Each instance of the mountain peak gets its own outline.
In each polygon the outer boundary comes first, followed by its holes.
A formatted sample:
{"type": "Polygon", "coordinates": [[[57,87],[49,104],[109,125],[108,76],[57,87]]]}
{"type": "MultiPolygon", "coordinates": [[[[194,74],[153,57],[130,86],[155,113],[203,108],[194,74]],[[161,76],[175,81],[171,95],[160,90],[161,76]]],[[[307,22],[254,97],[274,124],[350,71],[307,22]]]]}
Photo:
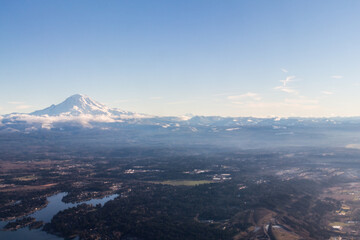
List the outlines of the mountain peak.
{"type": "Polygon", "coordinates": [[[75,94],[73,95],[72,95],[65,99],[65,101],[76,101],[83,102],[88,101],[92,101],[96,102],[93,100],[88,96],[84,94],[75,94]]]}
{"type": "Polygon", "coordinates": [[[66,99],[77,99],[86,98],[90,98],[86,95],[82,94],[76,94],[72,95],[66,99]]]}
{"type": "Polygon", "coordinates": [[[55,105],[51,105],[50,107],[31,113],[31,115],[47,115],[51,116],[66,115],[70,115],[75,116],[83,114],[100,115],[109,115],[110,113],[108,107],[92,99],[86,95],[80,94],[74,94],[66,99],[62,103],[55,105]]]}

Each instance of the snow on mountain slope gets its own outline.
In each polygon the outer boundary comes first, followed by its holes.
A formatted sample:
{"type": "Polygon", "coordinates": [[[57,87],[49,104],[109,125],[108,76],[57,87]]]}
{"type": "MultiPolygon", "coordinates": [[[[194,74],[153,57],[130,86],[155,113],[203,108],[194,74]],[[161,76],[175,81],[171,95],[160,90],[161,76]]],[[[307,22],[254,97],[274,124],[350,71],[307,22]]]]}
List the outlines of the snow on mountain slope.
{"type": "Polygon", "coordinates": [[[74,95],[69,97],[63,102],[59,104],[55,105],[54,104],[49,107],[42,110],[39,110],[32,113],[29,115],[34,115],[38,116],[45,115],[51,116],[68,115],[77,116],[82,114],[101,115],[110,115],[109,108],[104,105],[93,100],[87,96],[79,94],[74,95]]]}
{"type": "Polygon", "coordinates": [[[103,104],[96,101],[85,95],[80,94],[76,94],[67,98],[66,100],[59,104],[55,105],[54,104],[47,108],[30,113],[30,115],[37,116],[45,116],[43,115],[52,116],[73,116],[89,115],[94,116],[103,115],[112,117],[117,118],[127,119],[136,118],[147,118],[151,116],[125,111],[115,108],[110,108],[103,104]]]}

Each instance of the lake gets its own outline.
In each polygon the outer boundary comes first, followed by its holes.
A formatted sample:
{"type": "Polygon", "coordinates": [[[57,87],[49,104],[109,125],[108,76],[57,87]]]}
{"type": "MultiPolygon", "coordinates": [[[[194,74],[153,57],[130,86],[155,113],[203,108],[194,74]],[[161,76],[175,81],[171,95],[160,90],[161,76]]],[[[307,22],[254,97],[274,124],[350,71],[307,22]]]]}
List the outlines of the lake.
{"type": "MultiPolygon", "coordinates": [[[[48,205],[44,208],[29,215],[27,215],[33,217],[37,220],[46,223],[50,222],[53,216],[55,215],[60,211],[85,203],[86,204],[90,204],[94,205],[99,204],[103,205],[107,202],[115,198],[119,195],[117,194],[110,195],[100,199],[92,199],[88,201],[80,202],[75,204],[71,203],[65,203],[60,200],[68,194],[64,192],[46,198],[48,199],[48,205]]],[[[0,231],[0,239],[13,240],[21,240],[25,239],[30,240],[58,240],[63,238],[48,234],[40,229],[35,229],[31,230],[27,227],[14,231],[0,231]]],[[[7,221],[0,221],[0,230],[9,222],[7,221]]]]}

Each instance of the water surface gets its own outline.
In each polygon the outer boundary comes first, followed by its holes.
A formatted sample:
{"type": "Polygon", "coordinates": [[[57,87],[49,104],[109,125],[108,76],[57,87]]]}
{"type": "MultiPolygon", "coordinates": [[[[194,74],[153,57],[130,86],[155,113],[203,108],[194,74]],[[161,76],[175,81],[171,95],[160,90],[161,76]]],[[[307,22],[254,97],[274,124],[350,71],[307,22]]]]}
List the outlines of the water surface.
{"type": "MultiPolygon", "coordinates": [[[[118,196],[118,194],[109,195],[101,199],[92,199],[88,201],[80,202],[75,204],[71,203],[65,203],[60,200],[68,194],[64,192],[48,197],[47,199],[49,203],[46,207],[27,216],[35,217],[37,221],[42,221],[46,223],[50,222],[53,216],[57,214],[60,211],[85,203],[94,205],[99,204],[104,205],[107,201],[112,200],[118,196]]],[[[0,239],[9,240],[59,240],[63,238],[48,234],[40,229],[35,229],[31,230],[27,227],[14,231],[0,231],[0,239]]],[[[10,221],[0,221],[0,229],[1,229],[10,221]]]]}

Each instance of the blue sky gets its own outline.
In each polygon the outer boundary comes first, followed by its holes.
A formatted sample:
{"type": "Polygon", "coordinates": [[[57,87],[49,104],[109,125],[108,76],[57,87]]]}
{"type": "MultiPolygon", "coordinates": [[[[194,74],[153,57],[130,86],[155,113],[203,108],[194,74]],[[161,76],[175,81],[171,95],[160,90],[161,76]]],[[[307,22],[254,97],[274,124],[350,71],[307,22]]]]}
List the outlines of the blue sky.
{"type": "Polygon", "coordinates": [[[360,13],[360,1],[305,1],[269,1],[265,0],[221,1],[201,0],[193,1],[139,1],[135,0],[123,1],[46,1],[26,1],[0,0],[0,114],[15,112],[30,112],[61,101],[74,93],[83,93],[109,106],[137,112],[164,115],[182,115],[188,113],[204,115],[241,116],[360,116],[360,13]]]}

